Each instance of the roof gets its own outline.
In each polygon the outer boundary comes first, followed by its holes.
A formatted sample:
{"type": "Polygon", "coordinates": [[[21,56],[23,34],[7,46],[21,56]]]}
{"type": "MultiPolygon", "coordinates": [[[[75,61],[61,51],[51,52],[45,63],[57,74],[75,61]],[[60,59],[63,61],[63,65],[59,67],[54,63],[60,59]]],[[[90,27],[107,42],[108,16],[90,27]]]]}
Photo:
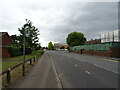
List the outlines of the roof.
{"type": "Polygon", "coordinates": [[[7,32],[0,32],[0,37],[4,35],[6,35],[11,39],[9,40],[14,41],[12,39],[7,32]]]}
{"type": "Polygon", "coordinates": [[[0,37],[8,33],[6,32],[0,32],[0,37]]]}

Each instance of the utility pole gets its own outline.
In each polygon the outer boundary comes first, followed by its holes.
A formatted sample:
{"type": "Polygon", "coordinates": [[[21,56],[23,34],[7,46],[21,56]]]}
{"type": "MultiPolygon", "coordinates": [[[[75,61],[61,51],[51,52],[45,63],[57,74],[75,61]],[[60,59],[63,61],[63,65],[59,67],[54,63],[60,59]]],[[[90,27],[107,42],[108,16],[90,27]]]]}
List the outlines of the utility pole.
{"type": "Polygon", "coordinates": [[[24,31],[23,38],[24,36],[23,45],[23,62],[22,66],[23,72],[23,76],[25,76],[25,53],[26,41],[26,32],[27,32],[29,28],[28,28],[27,24],[25,24],[24,28],[25,26],[24,31]]]}
{"type": "Polygon", "coordinates": [[[23,76],[25,76],[25,51],[26,41],[25,43],[26,39],[25,41],[26,30],[24,28],[24,32],[23,36],[24,34],[23,46],[23,65],[22,63],[23,71],[23,76]]]}

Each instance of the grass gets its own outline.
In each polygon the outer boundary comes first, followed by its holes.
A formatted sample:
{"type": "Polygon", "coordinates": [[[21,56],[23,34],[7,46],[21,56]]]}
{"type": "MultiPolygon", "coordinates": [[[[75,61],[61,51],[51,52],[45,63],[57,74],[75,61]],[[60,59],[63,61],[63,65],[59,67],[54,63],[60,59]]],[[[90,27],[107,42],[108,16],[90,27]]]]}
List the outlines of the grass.
{"type": "Polygon", "coordinates": [[[21,62],[2,62],[2,71],[7,70],[7,69],[20,63],[21,62]]]}
{"type": "MultiPolygon", "coordinates": [[[[25,56],[26,60],[31,59],[29,58],[35,57],[40,54],[44,52],[41,50],[36,50],[38,51],[34,51],[30,54],[25,56]]],[[[23,55],[20,56],[7,58],[2,59],[4,60],[23,60],[23,55]]]]}
{"type": "MultiPolygon", "coordinates": [[[[22,75],[22,65],[20,65],[20,66],[16,68],[11,71],[11,79],[12,83],[13,83],[18,80],[19,80],[22,75]]],[[[2,62],[2,71],[3,71],[16,65],[20,63],[20,61],[13,61],[15,62],[10,61],[8,62],[2,62]]],[[[27,60],[33,57],[39,58],[40,56],[41,54],[42,56],[43,51],[33,51],[32,54],[26,55],[26,60],[27,60]]],[[[6,74],[5,74],[3,75],[2,76],[2,87],[8,87],[9,85],[6,81],[6,74]]],[[[3,59],[4,60],[21,60],[22,61],[23,56],[16,56],[18,57],[14,57],[3,59]]],[[[25,72],[29,71],[31,67],[30,64],[30,63],[28,60],[25,64],[25,72]]],[[[33,61],[32,64],[34,64],[33,61]]]]}
{"type": "MultiPolygon", "coordinates": [[[[7,69],[20,63],[23,59],[23,56],[19,56],[15,57],[12,57],[3,59],[3,61],[8,60],[6,61],[11,60],[21,60],[21,61],[17,61],[11,62],[13,61],[6,62],[2,62],[2,71],[6,70],[7,69]]],[[[43,51],[37,50],[38,51],[33,51],[32,54],[26,55],[25,58],[27,60],[32,58],[33,57],[39,58],[38,57],[40,56],[38,55],[42,55],[40,54],[44,52],[43,51]]]]}

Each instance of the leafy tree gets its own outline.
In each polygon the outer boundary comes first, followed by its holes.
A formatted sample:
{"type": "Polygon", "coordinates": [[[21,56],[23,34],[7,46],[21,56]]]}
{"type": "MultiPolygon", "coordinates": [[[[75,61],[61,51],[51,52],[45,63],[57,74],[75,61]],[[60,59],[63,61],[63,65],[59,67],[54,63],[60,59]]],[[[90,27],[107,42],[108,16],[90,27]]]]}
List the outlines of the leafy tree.
{"type": "Polygon", "coordinates": [[[48,48],[49,50],[53,50],[53,46],[52,42],[49,42],[48,44],[48,48]]]}
{"type": "Polygon", "coordinates": [[[12,35],[9,37],[11,37],[13,44],[17,44],[19,42],[18,37],[17,35],[12,35]]]}
{"type": "Polygon", "coordinates": [[[68,45],[72,47],[75,46],[79,45],[83,45],[86,40],[86,38],[85,38],[83,33],[77,32],[73,32],[69,34],[66,40],[68,45]]]}
{"type": "MultiPolygon", "coordinates": [[[[38,35],[40,35],[39,32],[38,28],[37,28],[34,26],[33,26],[31,21],[26,19],[26,24],[22,25],[24,26],[20,28],[18,28],[19,33],[20,32],[19,42],[20,40],[20,46],[23,42],[24,31],[26,28],[27,26],[27,31],[26,32],[28,37],[26,37],[26,47],[28,47],[32,49],[36,49],[39,44],[38,45],[39,40],[38,35]]],[[[25,34],[25,36],[26,36],[26,35],[25,34]]]]}

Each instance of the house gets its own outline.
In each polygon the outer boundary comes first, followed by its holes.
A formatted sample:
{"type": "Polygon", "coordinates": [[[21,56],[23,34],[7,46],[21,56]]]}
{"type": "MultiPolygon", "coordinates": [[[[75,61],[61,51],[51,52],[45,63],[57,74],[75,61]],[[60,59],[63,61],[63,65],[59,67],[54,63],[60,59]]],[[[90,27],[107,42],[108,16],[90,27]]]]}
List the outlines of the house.
{"type": "Polygon", "coordinates": [[[68,48],[68,44],[62,43],[54,43],[54,49],[57,50],[61,49],[62,48],[67,49],[68,48]]]}
{"type": "Polygon", "coordinates": [[[6,32],[0,32],[0,58],[5,58],[10,57],[10,54],[6,47],[7,46],[11,45],[12,44],[12,40],[8,33],[6,32]]]}

